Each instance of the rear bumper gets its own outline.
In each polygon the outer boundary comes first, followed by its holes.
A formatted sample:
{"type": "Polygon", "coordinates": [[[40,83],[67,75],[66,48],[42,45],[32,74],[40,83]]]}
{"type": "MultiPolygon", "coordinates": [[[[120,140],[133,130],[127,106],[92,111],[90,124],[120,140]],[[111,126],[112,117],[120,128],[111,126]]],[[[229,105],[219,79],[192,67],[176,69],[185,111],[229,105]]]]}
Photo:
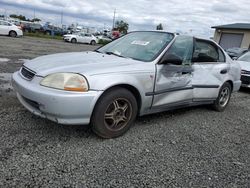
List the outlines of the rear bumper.
{"type": "Polygon", "coordinates": [[[242,83],[241,87],[245,87],[250,88],[250,75],[243,75],[242,73],[241,78],[242,83]]]}
{"type": "Polygon", "coordinates": [[[43,118],[46,118],[55,122],[62,124],[89,124],[93,109],[99,97],[102,93],[102,91],[91,91],[84,93],[63,91],[44,87],[39,84],[42,78],[36,77],[31,81],[24,80],[21,76],[19,72],[15,72],[12,77],[12,84],[17,94],[17,98],[24,107],[34,114],[43,118]]]}

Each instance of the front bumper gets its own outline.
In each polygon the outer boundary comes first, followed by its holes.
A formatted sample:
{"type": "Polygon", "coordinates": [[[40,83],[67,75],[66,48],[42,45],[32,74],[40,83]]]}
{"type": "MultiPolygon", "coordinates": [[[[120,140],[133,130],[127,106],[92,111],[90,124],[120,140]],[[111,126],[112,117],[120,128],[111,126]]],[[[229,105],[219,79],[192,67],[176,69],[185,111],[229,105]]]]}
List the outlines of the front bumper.
{"type": "Polygon", "coordinates": [[[240,86],[250,88],[250,75],[248,75],[242,74],[241,77],[242,85],[240,86]]]}
{"type": "Polygon", "coordinates": [[[62,39],[66,42],[70,42],[71,40],[72,39],[66,37],[62,39]]]}
{"type": "Polygon", "coordinates": [[[12,77],[12,84],[17,94],[17,97],[23,106],[27,109],[34,114],[39,116],[43,118],[46,118],[58,123],[63,124],[89,124],[93,109],[98,99],[104,91],[89,91],[84,93],[63,91],[50,88],[44,87],[39,84],[42,79],[41,77],[34,77],[32,81],[25,80],[20,74],[19,72],[15,72],[12,77]]]}
{"type": "Polygon", "coordinates": [[[24,31],[20,30],[15,31],[17,32],[17,36],[22,37],[23,36],[23,32],[24,31]]]}

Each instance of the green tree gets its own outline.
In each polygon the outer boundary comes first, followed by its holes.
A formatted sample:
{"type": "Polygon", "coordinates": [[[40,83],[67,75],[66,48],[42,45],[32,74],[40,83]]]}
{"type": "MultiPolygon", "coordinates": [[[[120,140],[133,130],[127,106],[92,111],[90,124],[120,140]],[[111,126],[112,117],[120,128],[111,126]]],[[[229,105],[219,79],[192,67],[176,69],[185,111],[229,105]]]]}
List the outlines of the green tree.
{"type": "Polygon", "coordinates": [[[14,18],[21,19],[19,20],[26,21],[27,20],[25,16],[21,15],[12,14],[8,17],[14,18]]]}
{"type": "Polygon", "coordinates": [[[129,24],[126,22],[122,20],[118,21],[116,21],[116,27],[119,32],[125,34],[127,33],[129,28],[129,24]]]}
{"type": "Polygon", "coordinates": [[[160,22],[160,24],[156,26],[156,30],[163,30],[163,26],[160,22]]]}
{"type": "Polygon", "coordinates": [[[38,22],[42,20],[38,18],[37,18],[35,18],[30,21],[32,22],[38,22]]]}

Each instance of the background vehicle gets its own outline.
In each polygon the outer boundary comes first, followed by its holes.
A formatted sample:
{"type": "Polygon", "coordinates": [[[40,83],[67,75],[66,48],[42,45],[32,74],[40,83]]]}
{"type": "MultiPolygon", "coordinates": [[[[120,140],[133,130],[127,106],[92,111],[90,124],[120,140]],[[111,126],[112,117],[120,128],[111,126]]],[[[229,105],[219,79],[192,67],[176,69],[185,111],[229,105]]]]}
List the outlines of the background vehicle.
{"type": "Polygon", "coordinates": [[[17,25],[12,24],[9,22],[2,20],[0,20],[0,35],[7,35],[12,37],[16,37],[23,36],[23,31],[22,33],[21,27],[15,26],[17,25]]]}
{"type": "Polygon", "coordinates": [[[237,58],[248,51],[248,49],[244,48],[240,48],[234,47],[236,48],[230,48],[226,50],[226,51],[230,57],[234,59],[237,58]]]}
{"type": "Polygon", "coordinates": [[[233,61],[217,44],[212,41],[160,31],[149,31],[145,32],[132,32],[92,52],[61,53],[37,58],[25,63],[21,70],[13,75],[13,84],[20,102],[32,113],[62,124],[91,124],[94,132],[105,138],[117,137],[125,133],[131,126],[137,115],[141,116],[173,109],[204,104],[211,104],[216,111],[223,111],[228,106],[232,92],[238,91],[241,85],[240,76],[240,67],[238,63],[233,61]]]}
{"type": "Polygon", "coordinates": [[[113,40],[107,36],[101,35],[100,35],[96,36],[96,37],[98,41],[98,43],[105,43],[105,44],[110,42],[113,40]]]}
{"type": "Polygon", "coordinates": [[[67,29],[66,28],[62,28],[51,24],[52,23],[46,22],[42,28],[42,29],[44,33],[45,34],[55,36],[53,35],[63,36],[63,35],[68,33],[67,29]]]}
{"type": "Polygon", "coordinates": [[[68,34],[63,36],[63,40],[66,42],[79,43],[85,43],[89,44],[94,45],[99,42],[98,41],[98,40],[94,35],[86,33],[77,33],[73,34],[68,34]]]}
{"type": "Polygon", "coordinates": [[[242,87],[245,87],[250,88],[250,53],[249,51],[247,52],[238,58],[237,61],[240,64],[241,68],[241,75],[242,87]]]}

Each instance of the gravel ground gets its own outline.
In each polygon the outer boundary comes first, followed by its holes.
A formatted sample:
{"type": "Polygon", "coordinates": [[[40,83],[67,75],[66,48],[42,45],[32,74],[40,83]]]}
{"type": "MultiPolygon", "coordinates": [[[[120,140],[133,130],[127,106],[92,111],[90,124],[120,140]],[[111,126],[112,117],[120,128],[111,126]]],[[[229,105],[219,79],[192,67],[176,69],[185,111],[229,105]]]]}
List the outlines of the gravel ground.
{"type": "Polygon", "coordinates": [[[36,117],[23,108],[17,100],[9,84],[9,74],[20,68],[24,60],[41,55],[59,52],[91,50],[96,47],[85,45],[73,45],[59,41],[30,38],[15,39],[6,37],[0,37],[0,152],[0,187],[139,187],[250,187],[250,90],[243,90],[233,95],[230,104],[224,113],[219,113],[212,110],[207,106],[182,109],[138,118],[135,124],[128,133],[119,138],[106,140],[100,138],[93,134],[89,126],[65,126],[56,124],[47,120],[36,117]]]}

